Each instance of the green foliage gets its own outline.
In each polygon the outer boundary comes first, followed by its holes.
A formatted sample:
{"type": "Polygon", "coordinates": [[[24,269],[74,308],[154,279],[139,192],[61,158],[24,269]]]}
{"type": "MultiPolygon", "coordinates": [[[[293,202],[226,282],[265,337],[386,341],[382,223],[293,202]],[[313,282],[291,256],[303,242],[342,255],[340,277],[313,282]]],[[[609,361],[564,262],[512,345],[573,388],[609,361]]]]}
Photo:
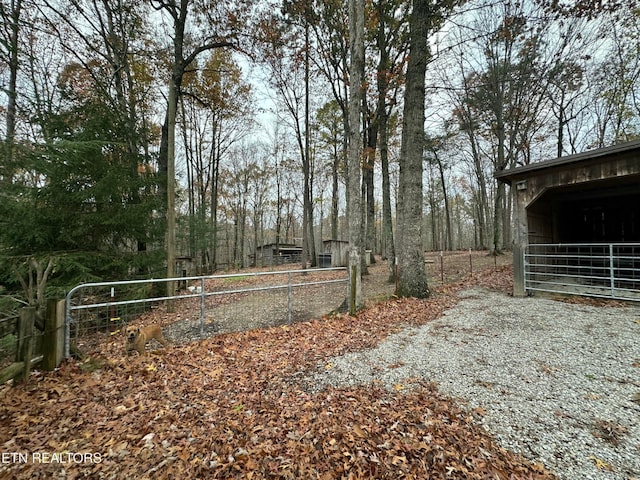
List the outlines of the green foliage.
{"type": "Polygon", "coordinates": [[[17,341],[17,339],[15,335],[11,334],[7,335],[3,336],[5,337],[0,338],[0,352],[9,351],[14,351],[16,347],[17,341]]]}
{"type": "Polygon", "coordinates": [[[160,209],[156,176],[138,173],[138,164],[149,164],[149,159],[135,151],[135,134],[108,105],[90,95],[74,98],[67,94],[67,109],[38,120],[47,139],[40,143],[15,145],[14,154],[15,164],[19,166],[19,172],[10,182],[4,181],[0,195],[0,281],[12,295],[20,290],[18,272],[25,279],[26,258],[55,257],[55,269],[47,284],[48,294],[57,294],[80,282],[132,277],[149,274],[152,269],[161,264],[163,257],[156,249],[162,244],[163,226],[156,213],[160,209]]]}
{"type": "MultiPolygon", "coordinates": [[[[45,293],[47,298],[63,298],[71,287],[82,283],[121,279],[158,277],[164,274],[162,267],[165,256],[163,251],[158,250],[143,252],[89,251],[56,252],[55,258],[56,262],[52,275],[46,286],[45,293]]],[[[18,279],[18,274],[27,279],[28,270],[26,264],[25,257],[0,256],[0,282],[11,295],[0,296],[0,312],[7,314],[13,311],[18,307],[24,305],[15,300],[25,301],[25,296],[18,279]]]]}

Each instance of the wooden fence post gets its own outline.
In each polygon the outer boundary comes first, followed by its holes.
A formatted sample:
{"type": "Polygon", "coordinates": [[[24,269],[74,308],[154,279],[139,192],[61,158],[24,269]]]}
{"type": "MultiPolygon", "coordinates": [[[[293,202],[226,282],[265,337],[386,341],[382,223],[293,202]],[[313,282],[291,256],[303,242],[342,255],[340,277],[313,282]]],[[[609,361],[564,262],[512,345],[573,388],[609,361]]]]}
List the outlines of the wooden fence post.
{"type": "Polygon", "coordinates": [[[349,314],[353,317],[356,313],[357,307],[356,303],[357,285],[357,269],[356,265],[351,267],[350,282],[350,293],[349,314]]]}
{"type": "Polygon", "coordinates": [[[31,361],[33,349],[34,337],[34,328],[36,313],[36,307],[24,307],[20,312],[18,331],[18,341],[16,355],[17,355],[16,362],[25,362],[22,371],[13,381],[22,381],[28,378],[31,368],[31,361]]]}
{"type": "Polygon", "coordinates": [[[62,361],[64,345],[64,321],[65,315],[64,300],[48,299],[46,308],[45,325],[43,343],[43,357],[42,366],[43,370],[54,370],[62,361]]]}

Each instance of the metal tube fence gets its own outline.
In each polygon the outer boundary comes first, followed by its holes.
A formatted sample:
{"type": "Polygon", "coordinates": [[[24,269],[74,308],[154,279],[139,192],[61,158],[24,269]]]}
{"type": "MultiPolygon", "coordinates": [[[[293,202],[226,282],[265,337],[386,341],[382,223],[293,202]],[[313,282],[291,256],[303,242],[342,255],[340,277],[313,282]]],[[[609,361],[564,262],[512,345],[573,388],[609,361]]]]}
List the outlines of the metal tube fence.
{"type": "Polygon", "coordinates": [[[544,292],[608,298],[623,300],[640,301],[640,243],[590,243],[588,244],[531,244],[524,251],[524,278],[525,290],[529,292],[544,292]]]}
{"type": "Polygon", "coordinates": [[[485,250],[470,250],[444,251],[425,252],[425,266],[428,278],[430,282],[438,282],[441,284],[456,282],[485,270],[491,269],[495,270],[512,264],[512,255],[508,254],[496,256],[491,254],[485,250]]]}
{"type": "Polygon", "coordinates": [[[345,298],[348,275],[345,267],[299,270],[278,270],[219,275],[88,283],[76,286],[66,295],[64,356],[69,357],[71,348],[71,340],[90,336],[98,332],[116,333],[126,324],[152,311],[166,308],[166,302],[174,302],[175,317],[184,320],[187,316],[199,331],[200,339],[205,335],[205,328],[213,323],[231,322],[232,317],[252,317],[254,324],[267,326],[271,324],[288,323],[296,320],[319,317],[339,307],[345,298]],[[178,285],[177,294],[168,296],[165,292],[167,282],[174,282],[178,285]]]}

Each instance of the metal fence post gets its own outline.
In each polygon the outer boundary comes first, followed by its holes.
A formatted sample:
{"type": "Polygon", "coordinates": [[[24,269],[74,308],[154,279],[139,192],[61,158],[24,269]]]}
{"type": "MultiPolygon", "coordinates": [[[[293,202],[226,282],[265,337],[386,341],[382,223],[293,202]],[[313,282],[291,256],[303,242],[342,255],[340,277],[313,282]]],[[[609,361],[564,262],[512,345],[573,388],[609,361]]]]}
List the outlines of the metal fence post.
{"type": "Polygon", "coordinates": [[[70,339],[71,317],[71,312],[70,305],[71,301],[70,297],[72,292],[69,292],[65,299],[65,305],[64,312],[65,310],[64,319],[64,347],[63,354],[64,358],[70,358],[70,339]]]}
{"type": "Polygon", "coordinates": [[[292,320],[292,289],[291,276],[291,272],[288,272],[288,281],[287,294],[288,298],[287,315],[287,323],[291,324],[292,320]]]}
{"type": "MultiPolygon", "coordinates": [[[[529,293],[527,287],[527,251],[530,245],[526,245],[524,248],[520,248],[522,271],[521,270],[522,279],[522,283],[525,297],[529,293]]],[[[514,267],[514,276],[516,273],[514,267]]],[[[514,260],[515,262],[515,257],[514,260]]]]}
{"type": "Polygon", "coordinates": [[[615,282],[614,267],[613,244],[609,244],[609,259],[610,279],[610,283],[611,295],[614,299],[615,297],[615,282]]]}
{"type": "Polygon", "coordinates": [[[200,286],[201,292],[200,300],[201,298],[200,307],[200,336],[202,340],[204,337],[204,322],[206,310],[205,305],[205,280],[203,276],[200,286]]]}

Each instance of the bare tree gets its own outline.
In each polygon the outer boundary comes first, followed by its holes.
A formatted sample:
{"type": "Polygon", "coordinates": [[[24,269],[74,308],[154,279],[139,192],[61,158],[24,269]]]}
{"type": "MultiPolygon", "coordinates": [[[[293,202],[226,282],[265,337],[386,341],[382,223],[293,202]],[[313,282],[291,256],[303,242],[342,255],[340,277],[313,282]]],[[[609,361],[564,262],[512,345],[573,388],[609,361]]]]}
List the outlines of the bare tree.
{"type": "Polygon", "coordinates": [[[186,80],[180,104],[181,122],[186,159],[190,221],[190,249],[195,256],[197,250],[202,265],[215,269],[217,245],[217,199],[222,161],[233,146],[251,131],[254,105],[252,88],[243,78],[241,69],[228,50],[218,49],[212,51],[200,68],[194,68],[185,74],[186,80]]]}
{"type": "Polygon", "coordinates": [[[349,72],[350,76],[349,99],[349,125],[347,131],[349,144],[347,168],[347,211],[349,230],[349,265],[351,281],[348,298],[349,311],[352,315],[363,306],[361,281],[363,240],[362,234],[361,169],[363,144],[361,130],[361,119],[363,100],[364,63],[364,0],[349,0],[349,24],[350,58],[349,72]]]}
{"type": "Polygon", "coordinates": [[[276,14],[271,15],[260,24],[260,54],[268,72],[267,81],[276,92],[279,105],[283,107],[285,114],[280,117],[293,131],[298,149],[302,174],[303,225],[302,246],[302,265],[305,269],[309,259],[312,267],[316,265],[316,257],[313,210],[313,181],[314,171],[310,143],[310,106],[309,83],[310,79],[309,58],[310,41],[307,4],[287,4],[290,9],[286,18],[276,14]],[[295,23],[302,22],[301,26],[295,23]]]}
{"type": "MultiPolygon", "coordinates": [[[[160,169],[166,172],[166,222],[167,278],[175,278],[176,270],[176,210],[175,199],[176,191],[175,148],[175,134],[178,100],[184,75],[188,66],[192,64],[201,53],[218,48],[230,47],[234,45],[225,35],[213,34],[207,34],[200,44],[185,52],[187,23],[190,18],[189,12],[190,0],[153,0],[152,5],[156,10],[165,12],[170,16],[172,25],[172,49],[167,112],[162,131],[162,137],[160,155],[160,169]]],[[[175,282],[167,282],[167,296],[173,296],[175,292],[175,282]]]]}
{"type": "Polygon", "coordinates": [[[387,259],[389,271],[389,281],[394,279],[395,251],[391,205],[391,187],[389,169],[389,152],[390,118],[393,112],[397,107],[397,95],[403,82],[402,73],[405,64],[407,40],[406,6],[408,2],[392,2],[379,0],[375,6],[378,19],[378,28],[376,36],[376,46],[379,56],[376,71],[377,100],[375,113],[378,133],[378,141],[382,178],[382,232],[384,248],[383,256],[387,259]]]}
{"type": "Polygon", "coordinates": [[[319,109],[317,113],[317,123],[319,132],[320,150],[324,151],[328,158],[325,159],[324,166],[329,173],[331,181],[330,238],[334,240],[339,240],[338,220],[339,208],[339,183],[341,174],[344,169],[344,161],[342,145],[344,137],[342,117],[337,101],[332,100],[319,109]]]}
{"type": "Polygon", "coordinates": [[[46,265],[39,259],[35,257],[30,257],[24,262],[23,267],[26,267],[26,272],[21,271],[21,269],[14,267],[13,273],[19,281],[23,289],[28,305],[37,307],[39,309],[43,309],[46,305],[45,291],[48,279],[54,269],[56,262],[56,257],[49,257],[46,265]]]}

